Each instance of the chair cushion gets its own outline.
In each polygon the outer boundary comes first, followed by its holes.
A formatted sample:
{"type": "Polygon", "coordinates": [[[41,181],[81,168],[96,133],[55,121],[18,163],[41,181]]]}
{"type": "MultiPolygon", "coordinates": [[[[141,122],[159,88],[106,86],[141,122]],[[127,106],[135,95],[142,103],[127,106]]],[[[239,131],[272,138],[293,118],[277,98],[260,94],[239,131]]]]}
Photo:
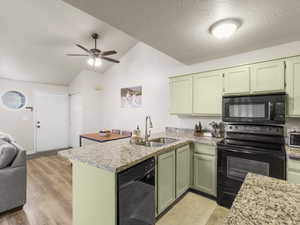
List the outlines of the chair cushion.
{"type": "Polygon", "coordinates": [[[2,169],[8,167],[12,162],[16,156],[18,151],[15,146],[5,141],[1,140],[0,141],[0,169],[2,169]]]}

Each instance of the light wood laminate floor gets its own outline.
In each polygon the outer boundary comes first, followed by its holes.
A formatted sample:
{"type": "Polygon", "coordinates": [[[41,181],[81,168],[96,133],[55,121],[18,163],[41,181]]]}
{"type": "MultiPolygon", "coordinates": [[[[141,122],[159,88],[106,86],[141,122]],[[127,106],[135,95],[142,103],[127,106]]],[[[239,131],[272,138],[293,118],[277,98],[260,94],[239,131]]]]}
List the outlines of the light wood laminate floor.
{"type": "MultiPolygon", "coordinates": [[[[72,184],[71,167],[69,163],[63,159],[57,156],[49,156],[30,160],[28,162],[28,183],[27,202],[23,209],[18,211],[4,214],[0,214],[0,225],[72,225],[72,184]]],[[[157,222],[157,225],[219,225],[229,210],[218,207],[214,201],[208,199],[193,193],[188,193],[184,198],[179,201],[176,205],[157,222]]]]}
{"type": "Polygon", "coordinates": [[[29,160],[28,161],[28,172],[27,195],[27,203],[22,210],[0,216],[0,225],[72,225],[72,208],[71,204],[72,196],[71,186],[72,187],[71,167],[68,162],[56,156],[50,156],[29,160]]]}

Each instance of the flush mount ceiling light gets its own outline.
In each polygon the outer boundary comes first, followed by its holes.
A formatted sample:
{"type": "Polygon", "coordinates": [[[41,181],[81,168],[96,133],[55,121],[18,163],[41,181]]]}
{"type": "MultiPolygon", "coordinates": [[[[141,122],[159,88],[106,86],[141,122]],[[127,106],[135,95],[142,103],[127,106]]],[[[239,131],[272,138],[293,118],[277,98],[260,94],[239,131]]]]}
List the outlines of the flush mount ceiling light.
{"type": "Polygon", "coordinates": [[[239,20],[235,19],[226,19],[217,22],[210,27],[210,33],[214,36],[219,39],[226,39],[232,36],[237,30],[240,27],[241,23],[239,20]]]}

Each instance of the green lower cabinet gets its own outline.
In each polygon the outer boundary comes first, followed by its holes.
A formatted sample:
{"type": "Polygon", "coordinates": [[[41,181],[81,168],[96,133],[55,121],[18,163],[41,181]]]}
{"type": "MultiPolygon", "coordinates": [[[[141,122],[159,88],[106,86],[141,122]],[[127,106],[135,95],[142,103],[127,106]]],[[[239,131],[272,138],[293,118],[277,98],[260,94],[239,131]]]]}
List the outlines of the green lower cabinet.
{"type": "Polygon", "coordinates": [[[288,171],[288,182],[291,183],[296,184],[300,184],[300,172],[292,171],[288,171]]]}
{"type": "Polygon", "coordinates": [[[288,181],[289,183],[300,184],[300,162],[299,160],[295,160],[289,159],[288,162],[288,181]]]}
{"type": "Polygon", "coordinates": [[[198,190],[213,196],[216,196],[216,157],[211,155],[199,154],[195,153],[194,156],[194,183],[193,187],[198,190]]]}
{"type": "Polygon", "coordinates": [[[191,164],[190,162],[191,158],[190,149],[189,145],[176,149],[176,198],[180,197],[183,194],[189,189],[190,185],[190,168],[191,164]]]}
{"type": "Polygon", "coordinates": [[[157,210],[159,215],[162,212],[175,201],[176,197],[175,182],[176,177],[175,171],[176,173],[176,156],[175,151],[172,151],[158,156],[157,167],[157,210]]]}

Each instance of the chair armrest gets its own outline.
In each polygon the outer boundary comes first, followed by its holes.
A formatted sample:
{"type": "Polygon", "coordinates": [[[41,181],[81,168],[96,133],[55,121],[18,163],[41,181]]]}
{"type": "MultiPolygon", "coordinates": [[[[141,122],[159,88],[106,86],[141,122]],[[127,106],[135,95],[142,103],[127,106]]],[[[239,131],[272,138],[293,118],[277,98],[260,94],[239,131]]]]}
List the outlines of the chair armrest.
{"type": "Polygon", "coordinates": [[[0,202],[0,214],[5,211],[24,205],[26,202],[26,189],[27,183],[26,168],[27,167],[24,166],[20,167],[12,168],[10,167],[0,170],[0,197],[1,195],[0,202]]]}

